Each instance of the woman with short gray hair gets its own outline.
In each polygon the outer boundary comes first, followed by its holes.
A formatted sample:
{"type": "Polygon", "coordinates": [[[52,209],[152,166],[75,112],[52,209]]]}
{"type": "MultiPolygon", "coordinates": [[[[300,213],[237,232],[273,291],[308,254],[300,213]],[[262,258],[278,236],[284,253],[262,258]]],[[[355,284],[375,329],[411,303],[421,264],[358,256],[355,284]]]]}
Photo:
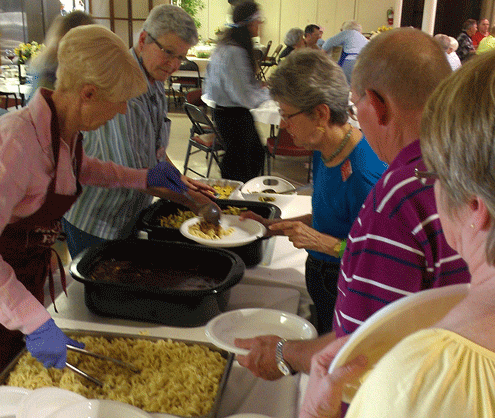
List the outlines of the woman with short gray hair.
{"type": "Polygon", "coordinates": [[[345,21],[342,26],[340,33],[326,40],[322,46],[322,50],[331,55],[333,47],[341,46],[342,48],[341,54],[338,63],[342,68],[350,85],[351,79],[352,71],[358,55],[363,47],[369,42],[362,34],[362,26],[355,21],[345,21]]]}
{"type": "Polygon", "coordinates": [[[308,48],[304,48],[290,54],[276,69],[268,81],[269,90],[273,98],[279,103],[281,115],[280,129],[287,132],[293,139],[295,145],[314,151],[312,164],[313,176],[312,213],[291,219],[265,220],[259,217],[255,218],[266,225],[272,234],[288,236],[295,247],[307,249],[306,276],[307,288],[315,306],[317,331],[321,334],[331,331],[334,306],[337,295],[337,284],[340,262],[350,229],[367,195],[386,167],[377,157],[359,130],[349,123],[349,87],[342,69],[323,52],[308,48]]]}
{"type": "Polygon", "coordinates": [[[291,28],[286,34],[284,40],[286,47],[279,55],[279,60],[284,58],[289,55],[292,51],[296,50],[305,46],[304,35],[304,31],[299,28],[291,28]]]}

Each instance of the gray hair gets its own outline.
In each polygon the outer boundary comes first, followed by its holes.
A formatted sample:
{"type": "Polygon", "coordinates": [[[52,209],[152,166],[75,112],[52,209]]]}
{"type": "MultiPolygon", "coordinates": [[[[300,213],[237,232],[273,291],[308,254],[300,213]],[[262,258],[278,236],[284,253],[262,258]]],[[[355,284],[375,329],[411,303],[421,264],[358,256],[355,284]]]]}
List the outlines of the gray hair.
{"type": "Polygon", "coordinates": [[[353,20],[348,20],[350,21],[345,21],[342,25],[341,29],[342,31],[347,30],[355,30],[361,33],[362,31],[362,27],[357,21],[353,20]]]}
{"type": "Polygon", "coordinates": [[[193,46],[197,44],[198,40],[198,33],[194,21],[190,15],[181,8],[177,6],[167,4],[154,7],[149,14],[143,25],[143,30],[152,36],[156,39],[169,33],[174,33],[185,42],[193,46]]]}
{"type": "Polygon", "coordinates": [[[270,92],[273,98],[305,111],[309,114],[317,105],[327,104],[331,111],[331,122],[338,125],[343,125],[348,121],[349,101],[349,86],[341,67],[331,60],[326,53],[308,48],[304,48],[295,51],[288,55],[284,62],[278,65],[268,81],[270,92]]]}
{"type": "Polygon", "coordinates": [[[285,36],[284,43],[288,46],[292,47],[296,45],[304,36],[304,32],[302,29],[298,28],[291,28],[286,34],[285,36]]]}
{"type": "Polygon", "coordinates": [[[447,51],[451,46],[451,42],[449,36],[448,36],[444,34],[436,34],[433,38],[437,41],[444,51],[447,51]]]}
{"type": "Polygon", "coordinates": [[[443,50],[433,37],[417,29],[404,27],[391,30],[381,33],[371,39],[361,51],[354,67],[351,80],[354,92],[360,97],[365,95],[366,90],[372,90],[382,95],[386,94],[395,99],[395,104],[405,110],[421,110],[439,82],[452,73],[452,69],[443,50]]]}
{"type": "Polygon", "coordinates": [[[426,167],[439,175],[442,197],[441,203],[447,214],[453,214],[473,196],[482,197],[491,217],[490,228],[486,242],[486,258],[491,265],[495,264],[495,188],[495,70],[495,51],[490,51],[470,61],[454,72],[452,76],[443,81],[432,95],[424,109],[421,131],[421,147],[426,167]],[[477,99],[474,107],[473,98],[477,99]]]}

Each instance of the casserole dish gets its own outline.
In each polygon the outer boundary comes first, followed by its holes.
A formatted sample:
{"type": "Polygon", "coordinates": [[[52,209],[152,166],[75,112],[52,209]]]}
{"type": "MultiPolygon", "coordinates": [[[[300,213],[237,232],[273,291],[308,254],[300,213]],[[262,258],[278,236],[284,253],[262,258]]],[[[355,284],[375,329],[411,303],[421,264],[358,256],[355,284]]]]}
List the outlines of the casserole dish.
{"type": "MultiPolygon", "coordinates": [[[[162,199],[150,205],[147,209],[143,210],[139,216],[135,226],[135,230],[147,233],[148,239],[153,240],[178,241],[193,243],[179,232],[179,227],[175,228],[161,226],[160,218],[175,214],[181,211],[188,211],[188,208],[180,204],[164,199],[162,199]]],[[[249,210],[267,219],[274,219],[281,216],[281,210],[276,206],[269,203],[239,200],[217,200],[216,202],[223,211],[230,206],[249,210]]],[[[226,249],[233,252],[241,257],[244,262],[246,267],[251,267],[257,265],[262,259],[268,240],[260,238],[248,244],[236,247],[227,247],[226,249]]]]}
{"type": "Polygon", "coordinates": [[[74,279],[84,284],[85,304],[91,311],[100,315],[160,323],[173,326],[184,327],[202,326],[210,319],[225,310],[230,296],[230,288],[239,282],[244,275],[245,265],[239,256],[227,250],[207,247],[180,242],[132,239],[110,241],[88,248],[75,257],[70,266],[70,273],[74,279]]]}

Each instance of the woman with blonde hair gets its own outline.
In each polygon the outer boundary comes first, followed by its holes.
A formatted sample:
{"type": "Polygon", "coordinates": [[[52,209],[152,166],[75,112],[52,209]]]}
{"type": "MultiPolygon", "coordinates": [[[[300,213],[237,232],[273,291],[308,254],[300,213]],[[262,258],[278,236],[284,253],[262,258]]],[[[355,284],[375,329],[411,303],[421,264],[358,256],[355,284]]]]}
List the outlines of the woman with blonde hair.
{"type": "MultiPolygon", "coordinates": [[[[60,219],[81,193],[81,184],[113,188],[131,188],[150,193],[152,187],[164,187],[181,194],[188,189],[180,180],[180,173],[169,164],[163,162],[150,169],[133,169],[86,156],[81,145],[81,132],[96,129],[119,113],[126,113],[127,100],[146,92],[147,84],[137,62],[132,58],[122,40],[106,28],[96,25],[85,25],[70,30],[59,44],[55,91],[39,88],[28,106],[3,116],[0,131],[0,278],[0,369],[4,368],[22,348],[24,334],[28,351],[47,367],[64,368],[67,343],[79,345],[65,336],[56,325],[43,305],[44,285],[47,275],[52,286],[53,276],[50,263],[53,244],[61,232],[60,219]]],[[[64,286],[63,267],[60,275],[64,286]]]]}
{"type": "MultiPolygon", "coordinates": [[[[429,99],[423,113],[421,132],[421,148],[426,169],[420,167],[416,175],[426,185],[434,188],[436,205],[447,242],[465,259],[471,274],[471,283],[466,296],[442,319],[431,327],[416,332],[404,339],[388,352],[372,369],[357,392],[346,415],[347,418],[415,417],[484,418],[492,417],[495,400],[495,197],[494,149],[495,145],[495,50],[469,61],[442,82],[429,99]],[[477,106],[472,106],[473,98],[477,98],[477,106]]],[[[327,369],[333,357],[325,350],[313,357],[310,381],[300,418],[340,417],[340,400],[343,384],[356,378],[364,368],[365,360],[359,356],[330,375],[327,369]]]]}

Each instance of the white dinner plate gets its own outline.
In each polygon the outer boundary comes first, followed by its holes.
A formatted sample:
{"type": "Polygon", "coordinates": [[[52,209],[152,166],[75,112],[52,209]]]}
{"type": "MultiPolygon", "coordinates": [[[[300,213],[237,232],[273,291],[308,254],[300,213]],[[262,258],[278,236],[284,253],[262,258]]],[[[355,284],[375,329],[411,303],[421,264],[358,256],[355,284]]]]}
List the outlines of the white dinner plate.
{"type": "Polygon", "coordinates": [[[16,416],[20,407],[21,403],[33,390],[18,387],[10,386],[0,386],[0,417],[12,416],[16,416]]]}
{"type": "Polygon", "coordinates": [[[250,243],[264,236],[266,232],[266,228],[260,223],[252,219],[245,219],[241,220],[238,215],[221,215],[220,223],[223,229],[227,229],[231,227],[234,229],[233,233],[227,236],[214,240],[206,239],[192,235],[189,231],[189,227],[199,222],[203,218],[195,217],[185,221],[180,227],[180,231],[184,236],[201,244],[213,247],[236,247],[250,243]]]}
{"type": "Polygon", "coordinates": [[[470,284],[459,284],[422,291],[400,299],[387,305],[368,318],[351,336],[335,357],[329,368],[329,373],[360,355],[365,355],[368,359],[368,370],[361,378],[345,386],[343,392],[343,398],[344,402],[350,403],[356,392],[368,373],[380,359],[384,355],[399,342],[412,333],[432,326],[441,319],[466,296],[470,284]]]}
{"type": "Polygon", "coordinates": [[[230,311],[224,313],[217,316],[208,322],[205,329],[205,333],[208,339],[215,345],[220,348],[236,354],[245,355],[250,351],[235,346],[233,341],[237,338],[250,338],[262,335],[269,335],[273,334],[288,339],[312,339],[317,337],[317,332],[313,325],[308,321],[303,318],[296,315],[273,309],[255,308],[250,308],[230,311]]]}
{"type": "Polygon", "coordinates": [[[125,403],[109,400],[96,400],[92,399],[69,405],[56,411],[46,418],[151,418],[151,415],[136,407],[125,403]]]}
{"type": "Polygon", "coordinates": [[[20,406],[17,418],[47,418],[52,413],[68,405],[70,405],[87,399],[80,395],[70,391],[53,387],[47,387],[34,390],[24,398],[20,406]]]}

